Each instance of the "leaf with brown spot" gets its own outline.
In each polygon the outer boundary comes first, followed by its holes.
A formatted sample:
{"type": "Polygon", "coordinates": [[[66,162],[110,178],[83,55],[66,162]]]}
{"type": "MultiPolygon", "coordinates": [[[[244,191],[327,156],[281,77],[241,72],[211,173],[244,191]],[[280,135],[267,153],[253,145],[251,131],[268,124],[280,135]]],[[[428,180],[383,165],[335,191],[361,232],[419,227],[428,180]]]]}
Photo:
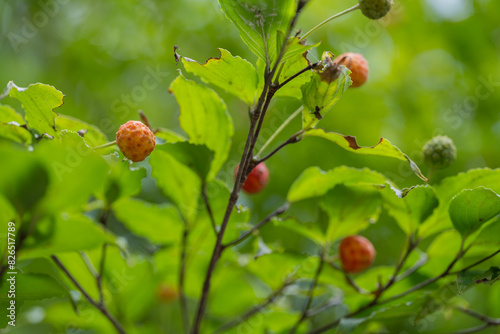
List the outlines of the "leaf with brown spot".
{"type": "Polygon", "coordinates": [[[421,180],[427,181],[427,179],[421,172],[418,166],[405,154],[398,148],[392,144],[385,138],[381,138],[378,144],[372,147],[363,147],[358,145],[355,137],[349,136],[345,136],[341,134],[332,132],[326,132],[322,129],[312,129],[305,132],[304,136],[320,137],[328,140],[349,151],[359,154],[381,156],[393,158],[409,163],[412,170],[421,180]]]}

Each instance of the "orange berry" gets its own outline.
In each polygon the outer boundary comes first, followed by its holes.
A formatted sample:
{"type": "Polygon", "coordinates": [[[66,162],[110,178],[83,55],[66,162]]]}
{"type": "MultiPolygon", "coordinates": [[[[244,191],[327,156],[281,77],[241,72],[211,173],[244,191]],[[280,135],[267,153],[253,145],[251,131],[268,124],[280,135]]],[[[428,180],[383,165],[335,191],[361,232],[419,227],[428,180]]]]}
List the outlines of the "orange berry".
{"type": "Polygon", "coordinates": [[[334,59],[334,62],[340,65],[345,65],[351,72],[350,77],[352,81],[351,87],[358,87],[362,85],[367,81],[368,77],[369,70],[368,63],[362,55],[358,53],[352,53],[351,52],[342,54],[334,59]]]}
{"type": "Polygon", "coordinates": [[[358,273],[369,267],[372,263],[375,257],[376,253],[375,249],[369,240],[361,236],[355,235],[357,236],[349,236],[344,238],[340,243],[339,250],[340,260],[345,271],[349,273],[358,273]]]}
{"type": "Polygon", "coordinates": [[[155,149],[155,135],[148,127],[141,122],[137,121],[129,121],[120,127],[116,135],[116,141],[119,148],[126,158],[127,158],[134,162],[142,161],[155,149]]]}

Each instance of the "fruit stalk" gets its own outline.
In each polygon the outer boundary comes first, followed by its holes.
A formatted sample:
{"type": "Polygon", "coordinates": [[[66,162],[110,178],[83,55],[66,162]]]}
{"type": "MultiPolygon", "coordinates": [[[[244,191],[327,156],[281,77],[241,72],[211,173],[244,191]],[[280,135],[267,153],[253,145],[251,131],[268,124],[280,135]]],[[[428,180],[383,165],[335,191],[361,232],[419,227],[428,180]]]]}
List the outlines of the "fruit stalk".
{"type": "Polygon", "coordinates": [[[303,35],[300,39],[300,40],[304,40],[305,39],[311,34],[320,28],[324,25],[333,20],[348,13],[358,9],[360,8],[359,3],[354,6],[336,14],[328,18],[320,23],[303,35]]]}

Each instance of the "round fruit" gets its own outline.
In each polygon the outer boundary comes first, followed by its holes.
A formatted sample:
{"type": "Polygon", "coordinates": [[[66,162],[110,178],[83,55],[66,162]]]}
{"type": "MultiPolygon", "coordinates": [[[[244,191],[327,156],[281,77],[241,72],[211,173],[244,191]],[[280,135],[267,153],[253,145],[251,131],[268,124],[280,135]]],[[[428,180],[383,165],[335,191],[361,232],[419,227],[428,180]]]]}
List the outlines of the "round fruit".
{"type": "Polygon", "coordinates": [[[161,284],[158,288],[158,294],[160,301],[165,302],[171,302],[177,299],[178,297],[178,293],[176,289],[166,284],[161,284]]]}
{"type": "Polygon", "coordinates": [[[352,81],[351,87],[358,87],[362,85],[367,81],[368,77],[369,70],[368,63],[362,55],[358,53],[353,53],[352,52],[342,54],[333,60],[334,62],[340,65],[345,65],[351,72],[350,77],[352,81]]]}
{"type": "Polygon", "coordinates": [[[457,156],[457,150],[451,138],[444,136],[436,136],[430,140],[424,145],[423,150],[423,157],[426,164],[433,168],[440,169],[445,168],[451,165],[455,160],[457,156]]]}
{"type": "Polygon", "coordinates": [[[376,253],[375,249],[369,240],[361,236],[355,235],[357,236],[349,236],[344,238],[340,243],[339,250],[340,260],[345,271],[349,273],[359,273],[371,265],[375,257],[376,253]]]}
{"type": "Polygon", "coordinates": [[[361,10],[364,15],[370,19],[374,20],[379,19],[383,17],[390,11],[393,4],[393,0],[359,0],[359,5],[361,10]]]}
{"type": "MultiPolygon", "coordinates": [[[[249,174],[242,188],[246,193],[252,194],[257,193],[263,190],[266,186],[269,180],[269,171],[267,167],[263,161],[256,166],[249,174]]],[[[238,172],[239,165],[235,168],[235,178],[238,172]]]]}
{"type": "Polygon", "coordinates": [[[129,121],[120,127],[116,135],[116,141],[119,148],[126,158],[127,158],[134,162],[142,161],[155,149],[155,135],[148,127],[141,122],[137,121],[129,121]]]}

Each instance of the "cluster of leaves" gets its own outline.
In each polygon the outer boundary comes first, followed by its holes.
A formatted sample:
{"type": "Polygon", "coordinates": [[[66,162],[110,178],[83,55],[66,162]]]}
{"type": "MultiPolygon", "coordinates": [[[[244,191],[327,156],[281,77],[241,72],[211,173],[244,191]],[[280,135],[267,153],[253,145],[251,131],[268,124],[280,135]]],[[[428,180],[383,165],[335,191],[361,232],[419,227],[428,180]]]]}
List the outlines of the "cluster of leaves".
{"type": "MultiPolygon", "coordinates": [[[[383,323],[385,319],[414,315],[417,323],[437,310],[426,306],[442,297],[440,291],[455,281],[458,287],[444,303],[446,307],[464,302],[458,295],[475,284],[492,284],[499,279],[500,270],[487,261],[500,252],[500,171],[487,169],[469,171],[443,180],[438,184],[401,189],[385,176],[372,170],[341,167],[326,171],[314,166],[307,169],[291,184],[285,204],[254,226],[250,210],[236,203],[239,179],[233,189],[219,177],[231,163],[227,162],[234,127],[225,103],[209,85],[228,92],[248,105],[255,130],[248,137],[256,139],[263,119],[274,95],[303,100],[302,127],[286,145],[308,137],[321,137],[353,153],[393,158],[409,164],[419,178],[426,180],[414,162],[384,138],[375,147],[360,147],[354,138],[316,128],[350,85],[349,71],[343,66],[331,71],[331,54],[325,53],[322,62],[311,64],[306,55],[313,46],[291,33],[303,1],[250,1],[220,0],[221,8],[241,33],[242,39],[259,58],[255,65],[220,48],[220,56],[203,64],[176,54],[185,71],[199,77],[206,85],[179,75],[169,86],[180,107],[179,122],[185,136],[163,128],[156,129],[157,147],[147,161],[131,166],[113,148],[96,148],[107,143],[107,138],[96,126],[53,112],[63,104],[63,94],[52,87],[38,83],[22,89],[10,82],[4,95],[22,102],[23,115],[8,105],[0,105],[0,206],[2,266],[1,300],[6,300],[10,286],[4,283],[6,271],[16,270],[16,304],[25,316],[17,318],[27,327],[64,331],[74,327],[106,333],[116,330],[123,333],[182,332],[192,327],[194,333],[203,332],[248,333],[322,332],[336,327],[341,332],[363,332],[366,326],[383,323]],[[394,265],[378,265],[352,278],[336,264],[337,242],[345,236],[359,233],[380,220],[380,224],[396,221],[407,237],[400,258],[394,258],[394,265]],[[8,267],[8,222],[16,222],[15,270],[8,267]],[[166,287],[175,293],[164,293],[166,287]]],[[[252,140],[248,141],[252,163],[273,157],[285,144],[261,159],[254,157],[252,140]]],[[[1,309],[1,327],[7,326],[6,309],[1,309]]]]}

